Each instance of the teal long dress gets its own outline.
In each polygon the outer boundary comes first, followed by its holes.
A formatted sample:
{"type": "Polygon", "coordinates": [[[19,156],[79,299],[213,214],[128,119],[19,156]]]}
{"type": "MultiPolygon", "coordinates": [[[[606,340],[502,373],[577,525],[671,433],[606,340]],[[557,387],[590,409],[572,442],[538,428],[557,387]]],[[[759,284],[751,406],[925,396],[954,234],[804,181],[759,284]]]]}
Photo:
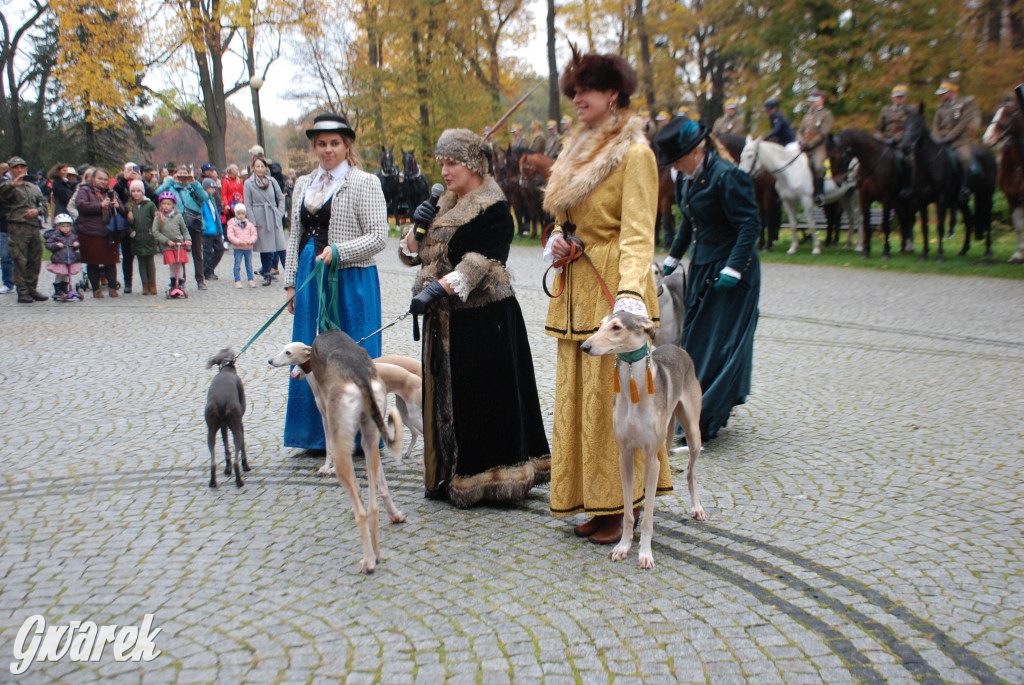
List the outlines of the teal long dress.
{"type": "Polygon", "coordinates": [[[753,361],[753,341],[757,323],[761,275],[756,243],[760,228],[760,221],[750,176],[708,150],[702,167],[692,180],[681,177],[677,185],[677,198],[682,214],[681,228],[670,250],[672,256],[679,260],[689,249],[690,263],[685,295],[686,312],[682,347],[692,356],[703,393],[700,427],[703,440],[711,439],[726,425],[733,407],[744,403],[750,390],[753,361]],[[713,283],[726,265],[740,274],[740,283],[730,288],[715,289],[713,283]]]}

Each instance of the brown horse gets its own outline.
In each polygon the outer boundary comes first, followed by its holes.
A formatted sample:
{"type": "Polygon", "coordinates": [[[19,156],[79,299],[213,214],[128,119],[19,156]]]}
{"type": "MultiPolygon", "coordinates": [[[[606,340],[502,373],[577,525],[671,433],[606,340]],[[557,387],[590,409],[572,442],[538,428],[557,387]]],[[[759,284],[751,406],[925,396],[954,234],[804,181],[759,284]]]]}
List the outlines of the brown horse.
{"type": "Polygon", "coordinates": [[[1006,197],[1011,210],[1011,221],[1017,233],[1017,248],[1008,261],[1015,264],[1024,261],[1024,118],[1017,102],[1011,98],[1000,104],[991,123],[983,136],[983,142],[990,147],[994,147],[1002,143],[999,162],[998,184],[1006,197]]]}
{"type": "MultiPolygon", "coordinates": [[[[519,183],[524,199],[526,217],[530,227],[529,238],[537,238],[539,229],[546,223],[550,221],[550,217],[543,211],[543,189],[550,174],[554,159],[540,153],[524,151],[519,155],[519,183]]],[[[520,234],[524,233],[523,226],[520,226],[520,234]]]]}
{"type": "Polygon", "coordinates": [[[876,139],[868,132],[856,129],[847,129],[826,138],[826,145],[833,176],[841,184],[854,158],[858,160],[857,184],[862,213],[865,224],[862,257],[869,258],[872,230],[870,224],[870,208],[873,202],[881,202],[883,207],[882,226],[884,237],[883,257],[890,257],[890,220],[894,210],[900,226],[902,242],[900,251],[911,251],[913,243],[913,210],[909,200],[900,198],[901,170],[893,147],[876,139]]]}

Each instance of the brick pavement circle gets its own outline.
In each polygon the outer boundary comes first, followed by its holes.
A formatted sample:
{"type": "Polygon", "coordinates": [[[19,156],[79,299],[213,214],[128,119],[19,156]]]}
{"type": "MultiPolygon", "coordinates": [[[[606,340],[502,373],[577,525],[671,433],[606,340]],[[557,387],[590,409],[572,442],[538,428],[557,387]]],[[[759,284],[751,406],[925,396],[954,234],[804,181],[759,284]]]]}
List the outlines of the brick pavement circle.
{"type": "MultiPolygon", "coordinates": [[[[131,296],[72,304],[16,305],[13,297],[0,297],[3,411],[0,415],[0,681],[10,681],[15,636],[27,617],[39,613],[52,625],[87,619],[99,624],[135,625],[152,612],[161,655],[149,664],[118,663],[107,652],[98,663],[36,663],[16,682],[340,682],[428,683],[579,682],[1023,682],[1024,656],[1020,460],[1024,439],[1022,282],[766,265],[752,395],[702,457],[699,484],[711,521],[692,522],[684,489],[658,501],[654,571],[607,560],[606,551],[570,536],[568,522],[547,515],[547,489],[538,487],[522,505],[461,510],[423,499],[417,467],[384,458],[390,484],[407,523],[380,526],[384,561],[370,578],[356,573],[360,545],[338,483],[314,476],[318,462],[281,447],[286,378],[264,362],[290,337],[285,313],[239,361],[250,402],[246,425],[251,464],[245,487],[208,490],[202,407],[210,375],[202,363],[221,346],[241,346],[283,300],[280,288],[233,289],[228,258],[208,290],[181,302],[131,296]]],[[[546,422],[553,406],[554,344],[542,331],[545,307],[537,249],[515,247],[509,260],[530,333],[546,422]]],[[[413,271],[397,263],[394,240],[380,260],[384,322],[407,308],[413,271]]],[[[417,355],[407,320],[384,333],[384,352],[417,355]]]]}

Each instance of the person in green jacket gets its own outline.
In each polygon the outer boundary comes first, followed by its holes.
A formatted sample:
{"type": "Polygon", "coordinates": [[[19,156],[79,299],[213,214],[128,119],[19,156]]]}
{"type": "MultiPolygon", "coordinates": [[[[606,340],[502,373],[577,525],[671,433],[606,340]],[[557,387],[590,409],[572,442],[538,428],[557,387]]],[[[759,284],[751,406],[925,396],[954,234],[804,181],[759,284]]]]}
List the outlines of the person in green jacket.
{"type": "Polygon", "coordinates": [[[155,264],[155,256],[158,251],[157,241],[151,232],[157,210],[155,203],[146,197],[144,181],[134,179],[130,184],[130,198],[127,205],[129,221],[133,224],[130,236],[132,240],[132,252],[137,259],[139,273],[143,286],[143,295],[157,295],[155,264]]]}
{"type": "Polygon", "coordinates": [[[756,244],[761,225],[751,179],[734,165],[718,157],[708,139],[709,127],[685,117],[676,117],[656,135],[659,166],[671,164],[677,173],[676,195],[682,214],[681,226],[664,264],[665,274],[673,271],[689,248],[690,265],[685,296],[686,312],[682,346],[693,359],[697,376],[703,390],[700,430],[704,440],[712,438],[726,425],[734,406],[744,403],[750,388],[753,354],[753,340],[758,318],[760,267],[756,244]]]}

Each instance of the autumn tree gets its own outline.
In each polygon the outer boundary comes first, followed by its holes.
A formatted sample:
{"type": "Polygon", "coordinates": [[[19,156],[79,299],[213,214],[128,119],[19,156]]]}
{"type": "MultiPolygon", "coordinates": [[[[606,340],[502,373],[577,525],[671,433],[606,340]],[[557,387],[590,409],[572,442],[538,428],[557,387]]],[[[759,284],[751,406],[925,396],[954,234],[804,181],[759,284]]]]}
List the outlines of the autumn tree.
{"type": "Polygon", "coordinates": [[[29,82],[28,74],[18,72],[17,64],[22,42],[28,33],[49,12],[49,3],[42,0],[32,0],[31,9],[21,17],[13,17],[7,9],[0,10],[0,82],[0,145],[5,157],[9,154],[23,155],[24,151],[24,140],[21,125],[21,103],[24,91],[29,82]]]}

